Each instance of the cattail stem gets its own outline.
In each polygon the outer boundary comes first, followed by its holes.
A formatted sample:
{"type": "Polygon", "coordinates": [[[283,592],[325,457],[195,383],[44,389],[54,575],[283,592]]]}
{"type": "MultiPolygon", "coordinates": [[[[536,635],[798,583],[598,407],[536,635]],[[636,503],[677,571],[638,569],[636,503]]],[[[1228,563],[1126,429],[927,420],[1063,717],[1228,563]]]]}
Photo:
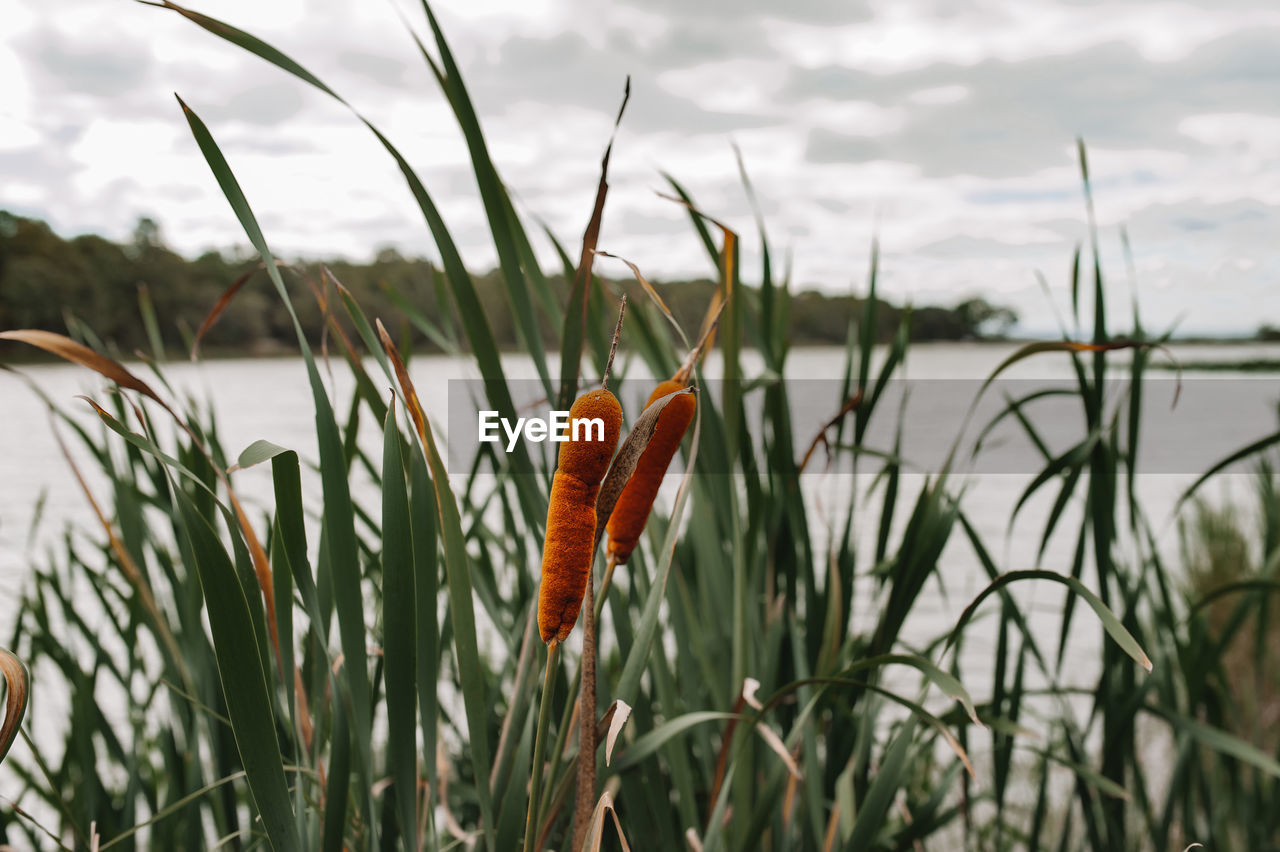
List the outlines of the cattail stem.
{"type": "Polygon", "coordinates": [[[580,680],[579,717],[579,756],[577,770],[577,786],[573,826],[573,842],[571,849],[577,850],[582,848],[595,803],[596,769],[596,630],[593,572],[589,568],[583,610],[583,645],[580,680]]]}
{"type": "Polygon", "coordinates": [[[547,662],[535,738],[524,846],[524,852],[535,852],[535,839],[543,772],[545,742],[552,710],[551,701],[560,645],[559,640],[553,639],[548,644],[547,662]]]}
{"type": "MultiPolygon", "coordinates": [[[[569,735],[572,731],[580,706],[577,700],[579,687],[581,683],[581,663],[579,669],[569,681],[567,699],[558,731],[557,739],[550,757],[551,763],[548,778],[553,781],[558,775],[569,735]]],[[[599,592],[595,597],[593,614],[596,621],[600,619],[607,599],[613,573],[617,563],[610,557],[599,592]]],[[[539,820],[545,823],[549,813],[539,813],[539,820]]],[[[540,808],[546,812],[546,804],[540,804],[540,808]]]]}
{"type": "Polygon", "coordinates": [[[619,306],[619,312],[617,322],[611,344],[609,355],[603,372],[601,388],[606,390],[617,349],[625,313],[627,301],[625,293],[621,298],[619,306]]]}
{"type": "Polygon", "coordinates": [[[605,572],[602,579],[598,601],[596,605],[596,611],[595,615],[598,620],[603,610],[603,607],[608,595],[615,569],[618,563],[615,557],[611,555],[608,560],[605,572]]]}
{"type": "Polygon", "coordinates": [[[595,600],[593,578],[589,576],[584,605],[583,651],[579,683],[581,698],[579,703],[580,733],[578,772],[578,787],[575,802],[575,809],[573,849],[580,849],[585,839],[585,833],[595,806],[596,754],[598,746],[598,732],[594,723],[597,706],[596,657],[596,624],[602,613],[617,562],[612,556],[608,559],[600,590],[599,599],[595,600]]]}

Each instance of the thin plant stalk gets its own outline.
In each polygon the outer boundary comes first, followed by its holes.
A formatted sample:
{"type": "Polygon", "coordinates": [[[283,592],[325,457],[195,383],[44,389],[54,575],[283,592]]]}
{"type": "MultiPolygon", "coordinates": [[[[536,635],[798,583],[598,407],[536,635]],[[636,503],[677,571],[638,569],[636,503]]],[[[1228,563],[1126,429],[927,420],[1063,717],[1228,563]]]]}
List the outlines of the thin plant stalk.
{"type": "Polygon", "coordinates": [[[545,742],[552,711],[551,707],[553,687],[560,644],[558,640],[553,639],[548,645],[547,660],[535,738],[525,836],[523,848],[524,852],[534,852],[537,821],[542,783],[545,742]]]}
{"type": "MultiPolygon", "coordinates": [[[[594,591],[594,563],[595,553],[593,549],[591,561],[588,566],[583,619],[583,644],[580,683],[578,788],[576,794],[572,835],[573,841],[572,849],[582,849],[595,805],[596,767],[595,763],[596,745],[596,621],[594,591]]],[[[608,357],[602,377],[601,387],[606,388],[617,349],[627,305],[627,300],[624,294],[620,301],[617,321],[608,357]]],[[[597,518],[597,531],[601,522],[597,518]]]]}

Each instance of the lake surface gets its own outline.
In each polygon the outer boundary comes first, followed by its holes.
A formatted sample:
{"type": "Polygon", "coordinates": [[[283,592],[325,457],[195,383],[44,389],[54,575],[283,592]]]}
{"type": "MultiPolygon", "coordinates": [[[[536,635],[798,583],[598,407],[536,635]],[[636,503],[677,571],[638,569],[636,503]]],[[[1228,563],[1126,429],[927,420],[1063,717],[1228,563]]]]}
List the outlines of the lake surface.
{"type": "MultiPolygon", "coordinates": [[[[43,402],[18,376],[0,371],[0,397],[7,413],[0,426],[0,582],[8,592],[0,601],[0,642],[9,642],[19,593],[32,564],[43,562],[68,523],[97,539],[101,531],[55,440],[43,402]]],[[[315,459],[312,403],[301,359],[248,359],[169,364],[164,371],[176,394],[207,401],[215,413],[223,446],[231,458],[255,440],[266,439],[315,459]]],[[[1188,435],[1214,436],[1228,451],[1275,430],[1275,404],[1280,395],[1280,383],[1274,375],[1224,372],[1185,373],[1183,398],[1171,412],[1173,373],[1154,373],[1148,404],[1165,413],[1152,427],[1166,423],[1188,435]],[[1233,402],[1196,403],[1197,395],[1229,388],[1233,402]],[[1243,414],[1221,407],[1238,403],[1243,414]]],[[[1036,469],[1011,462],[995,473],[978,466],[965,474],[964,507],[1002,571],[1034,568],[1039,538],[1056,489],[1048,488],[1027,504],[1011,529],[1009,522],[1015,503],[1036,469]]],[[[1002,344],[913,344],[907,367],[911,393],[932,399],[951,381],[970,395],[1017,346],[1002,344]]],[[[902,635],[924,641],[947,629],[987,581],[963,534],[956,532],[944,553],[940,582],[928,584],[902,635]]],[[[843,369],[843,351],[836,348],[796,349],[787,365],[788,378],[821,390],[821,399],[808,400],[808,391],[792,393],[812,404],[811,411],[797,404],[796,455],[801,455],[820,424],[839,407],[834,389],[843,369]]],[[[1185,460],[1185,445],[1174,445],[1152,459],[1157,473],[1140,474],[1138,485],[1149,516],[1157,524],[1166,556],[1176,554],[1176,529],[1171,516],[1178,495],[1195,479],[1196,465],[1185,460]]],[[[438,435],[448,441],[450,388],[478,376],[470,358],[438,356],[416,358],[411,373],[438,435]]],[[[101,428],[78,393],[105,401],[105,383],[87,370],[69,364],[26,366],[20,370],[56,403],[94,430],[101,428]]],[[[872,476],[819,472],[805,476],[804,497],[815,517],[837,517],[853,489],[866,490],[872,476]]],[[[1047,645],[1056,642],[1062,591],[1042,584],[1024,584],[1017,594],[1032,613],[1047,645]]],[[[1280,359],[1280,345],[1174,346],[1174,357],[1190,362],[1280,359]]],[[[950,446],[961,426],[958,416],[910,416],[912,440],[925,449],[950,446]]],[[[1060,353],[1046,353],[1019,364],[1008,375],[1017,381],[1054,382],[1072,378],[1068,358],[1060,353]]],[[[1074,634],[1081,683],[1094,676],[1100,633],[1087,617],[1078,617],[1074,634]]],[[[235,473],[238,490],[251,510],[270,506],[270,466],[235,473]]],[[[962,670],[972,667],[974,678],[965,684],[976,694],[986,691],[992,646],[978,634],[964,648],[962,670]]],[[[337,360],[325,375],[337,411],[345,413],[354,385],[344,364],[337,360]]],[[[856,630],[870,630],[877,607],[868,579],[857,588],[856,630]]],[[[1072,541],[1051,541],[1041,564],[1049,570],[1069,571],[1072,541]]],[[[1205,492],[1216,499],[1247,498],[1249,484],[1227,474],[1205,492]]],[[[531,360],[511,355],[503,360],[511,380],[535,378],[531,360]]],[[[898,527],[926,473],[904,475],[898,527]]],[[[362,442],[373,458],[379,458],[381,437],[374,423],[362,430],[362,442]]],[[[1078,417],[1046,419],[1068,438],[1081,438],[1078,417]]],[[[862,513],[855,535],[872,542],[878,515],[862,513]]],[[[101,477],[86,463],[80,469],[100,500],[106,497],[101,477]]],[[[356,499],[376,508],[376,495],[357,476],[353,486],[356,499]]],[[[1070,531],[1082,508],[1077,499],[1063,519],[1061,529],[1070,531]]],[[[85,459],[64,425],[61,430],[77,459],[85,459]]],[[[644,368],[622,363],[622,372],[638,379],[644,368]]],[[[319,506],[319,488],[306,488],[309,505],[319,506]]],[[[713,358],[707,365],[707,377],[715,379],[719,368],[713,358]]],[[[876,415],[891,423],[897,406],[876,415]]],[[[756,375],[759,362],[747,364],[746,376],[756,375]]],[[[134,371],[151,381],[141,364],[134,371]]]]}

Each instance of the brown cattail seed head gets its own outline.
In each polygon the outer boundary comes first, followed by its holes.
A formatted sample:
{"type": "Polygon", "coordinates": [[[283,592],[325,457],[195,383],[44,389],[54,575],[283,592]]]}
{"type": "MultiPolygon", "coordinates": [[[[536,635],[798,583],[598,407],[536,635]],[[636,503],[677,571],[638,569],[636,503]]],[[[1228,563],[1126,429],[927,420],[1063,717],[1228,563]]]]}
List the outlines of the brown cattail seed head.
{"type": "MultiPolygon", "coordinates": [[[[626,562],[636,546],[646,523],[664,475],[696,412],[696,397],[691,393],[678,395],[670,400],[660,414],[652,436],[631,477],[618,499],[607,525],[609,537],[609,554],[619,565],[626,562]]],[[[661,398],[684,388],[682,383],[669,379],[660,384],[651,395],[646,408],[661,398]]]]}
{"type": "Polygon", "coordinates": [[[574,422],[578,421],[578,439],[561,444],[558,467],[554,475],[548,511],[538,609],[539,632],[544,642],[566,639],[576,622],[585,593],[595,542],[596,504],[601,482],[607,471],[621,432],[622,414],[619,402],[611,392],[601,389],[582,394],[570,409],[568,435],[574,436],[574,422]]]}

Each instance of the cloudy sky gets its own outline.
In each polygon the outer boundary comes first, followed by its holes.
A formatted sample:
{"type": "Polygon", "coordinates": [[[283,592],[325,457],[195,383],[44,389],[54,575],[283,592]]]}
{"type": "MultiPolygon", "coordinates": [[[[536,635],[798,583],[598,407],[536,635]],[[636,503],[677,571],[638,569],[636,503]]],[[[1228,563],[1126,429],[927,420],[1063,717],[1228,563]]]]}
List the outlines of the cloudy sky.
{"type": "MultiPolygon", "coordinates": [[[[1149,325],[1179,322],[1183,332],[1247,331],[1280,321],[1280,5],[1264,0],[1129,3],[1080,0],[607,0],[440,0],[435,5],[478,109],[494,158],[528,220],[542,219],[569,245],[577,244],[591,207],[600,156],[629,73],[634,92],[617,142],[601,247],[629,258],[656,279],[711,271],[681,209],[657,196],[666,170],[686,184],[703,208],[747,232],[754,230],[732,150],[738,145],[758,191],[775,252],[791,252],[795,283],[830,290],[862,289],[872,236],[882,241],[884,290],[891,298],[948,303],[976,293],[1017,308],[1027,331],[1047,331],[1065,304],[1072,246],[1086,235],[1074,138],[1089,144],[1105,263],[1120,306],[1130,301],[1131,283],[1119,245],[1122,225],[1133,243],[1139,298],[1149,325]],[[1036,283],[1037,270],[1049,281],[1049,298],[1036,283]]],[[[383,246],[433,258],[435,249],[395,165],[364,127],[336,102],[172,13],[125,0],[0,0],[0,208],[47,219],[62,233],[96,232],[124,239],[141,214],[159,219],[169,244],[186,253],[246,243],[191,137],[172,94],[177,92],[205,119],[232,164],[278,254],[366,258],[383,246]]],[[[407,0],[209,0],[193,7],[255,33],[297,59],[350,101],[401,148],[434,194],[469,264],[479,272],[495,259],[458,129],[402,21],[424,34],[422,8],[407,0]]],[[[747,240],[748,277],[757,241],[747,240]]]]}

